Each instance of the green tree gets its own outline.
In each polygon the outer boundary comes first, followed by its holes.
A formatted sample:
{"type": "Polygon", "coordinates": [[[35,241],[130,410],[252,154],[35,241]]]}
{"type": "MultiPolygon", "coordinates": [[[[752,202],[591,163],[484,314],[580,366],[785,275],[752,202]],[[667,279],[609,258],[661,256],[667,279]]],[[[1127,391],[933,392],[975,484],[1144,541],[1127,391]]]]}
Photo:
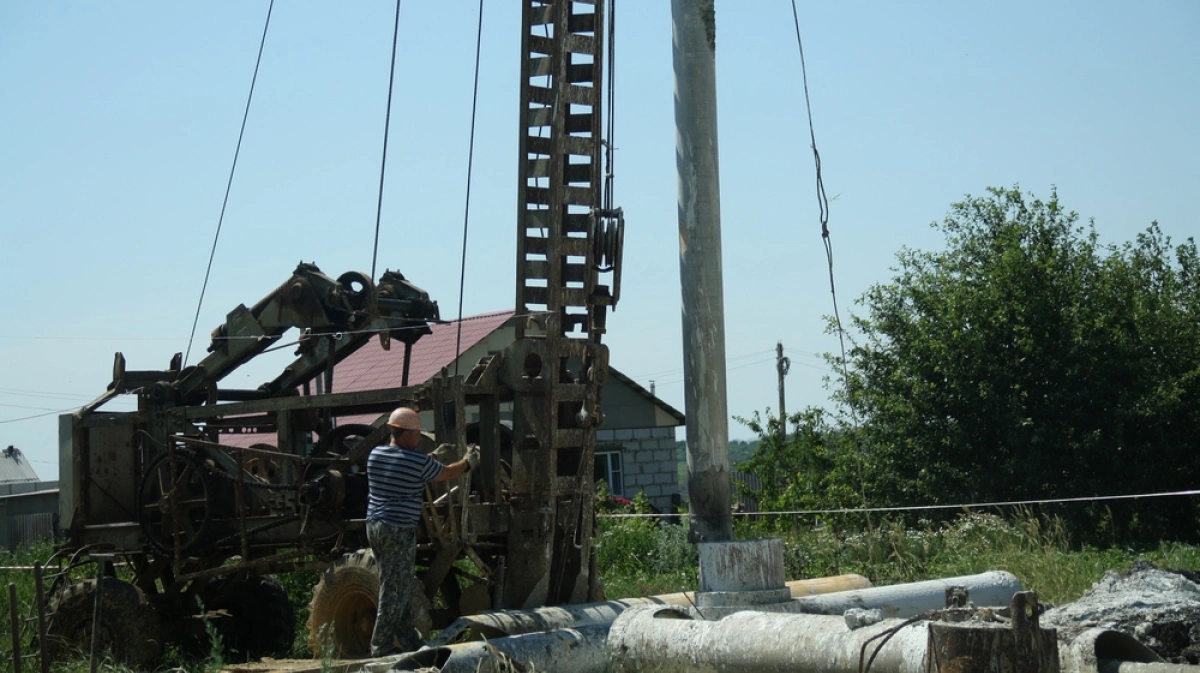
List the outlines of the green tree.
{"type": "Polygon", "coordinates": [[[812,407],[789,417],[789,424],[795,431],[781,441],[778,418],[767,412],[765,421],[756,411],[750,419],[737,418],[759,437],[755,450],[749,459],[739,465],[740,470],[758,475],[763,487],[749,490],[763,511],[776,511],[854,507],[863,503],[860,485],[861,467],[859,454],[850,430],[838,426],[823,409],[812,407]]]}
{"type": "MultiPolygon", "coordinates": [[[[918,504],[1072,497],[1194,488],[1200,469],[1200,270],[1194,239],[1174,248],[1155,224],[1124,247],[1100,246],[1094,227],[1060,206],[1056,192],[1045,202],[1014,189],[996,189],[953,205],[946,219],[933,225],[945,235],[946,247],[936,252],[902,249],[892,281],[872,286],[858,302],[866,311],[852,320],[860,338],[847,355],[848,376],[840,396],[862,419],[862,444],[869,456],[861,482],[870,504],[918,504]]],[[[1189,498],[1137,502],[1136,512],[1126,504],[1109,505],[1123,533],[1196,537],[1196,509],[1189,498]]],[[[1094,525],[1101,506],[1062,511],[1079,524],[1094,525]]]]}

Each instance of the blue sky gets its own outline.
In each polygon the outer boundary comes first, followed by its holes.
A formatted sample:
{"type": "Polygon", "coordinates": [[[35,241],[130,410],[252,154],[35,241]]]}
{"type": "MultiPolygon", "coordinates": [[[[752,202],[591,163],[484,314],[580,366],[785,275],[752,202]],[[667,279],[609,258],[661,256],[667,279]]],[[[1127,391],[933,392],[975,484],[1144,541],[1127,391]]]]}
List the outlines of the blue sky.
{"type": "MultiPolygon", "coordinates": [[[[21,447],[44,479],[57,476],[57,410],[81,405],[106,389],[115,351],[124,351],[131,369],[163,368],[188,340],[267,10],[267,1],[64,3],[11,0],[0,4],[0,276],[6,301],[0,322],[0,445],[21,447]]],[[[1043,197],[1056,184],[1063,204],[1094,220],[1103,241],[1125,242],[1155,219],[1177,241],[1196,234],[1193,193],[1200,180],[1200,40],[1200,4],[1187,0],[1149,2],[803,2],[799,10],[835,252],[838,295],[844,316],[870,284],[889,280],[897,250],[941,246],[929,225],[965,194],[1016,184],[1043,197]]],[[[389,2],[277,2],[191,361],[203,354],[207,334],[239,303],[252,304],[287,278],[298,261],[316,262],[328,275],[370,270],[394,5],[389,2]]],[[[717,1],[717,71],[729,410],[742,417],[778,405],[773,350],[780,339],[794,363],[786,384],[788,409],[827,404],[822,353],[838,347],[823,325],[832,308],[820,235],[791,4],[783,0],[717,1]]],[[[617,0],[616,199],[627,219],[622,301],[608,323],[612,365],[683,408],[670,11],[666,0],[617,0]]],[[[409,0],[403,4],[378,267],[398,269],[440,301],[443,317],[457,317],[477,2],[409,0]]],[[[486,0],[463,315],[510,308],[514,298],[519,3],[486,0]]],[[[254,387],[274,371],[235,373],[229,385],[254,387]]],[[[730,436],[749,439],[749,431],[734,422],[730,436]]]]}

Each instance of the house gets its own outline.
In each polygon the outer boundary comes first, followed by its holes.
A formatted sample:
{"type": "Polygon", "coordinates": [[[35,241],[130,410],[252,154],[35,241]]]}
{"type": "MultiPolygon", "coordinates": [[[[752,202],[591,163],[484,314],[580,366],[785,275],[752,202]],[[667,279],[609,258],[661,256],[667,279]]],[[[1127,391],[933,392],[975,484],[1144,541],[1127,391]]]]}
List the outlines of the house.
{"type": "MultiPolygon", "coordinates": [[[[655,396],[639,384],[610,366],[609,377],[602,394],[602,409],[606,421],[596,434],[595,473],[597,479],[604,478],[613,494],[630,498],[643,491],[653,506],[664,511],[672,511],[679,502],[680,491],[676,453],[675,428],[685,423],[683,414],[655,396]]],[[[478,315],[431,326],[432,333],[424,336],[413,346],[410,356],[409,385],[418,385],[432,378],[445,368],[450,375],[466,375],[482,357],[500,352],[515,340],[514,311],[505,311],[478,315]]],[[[401,385],[404,361],[403,347],[386,351],[372,343],[349,356],[334,368],[333,391],[344,392],[388,388],[401,385]]],[[[508,408],[502,408],[502,418],[512,411],[508,408]]],[[[468,424],[479,419],[467,417],[468,424]]]]}
{"type": "Polygon", "coordinates": [[[13,551],[17,546],[41,539],[54,537],[58,507],[58,481],[41,482],[29,462],[18,448],[11,445],[0,451],[0,547],[13,551]]]}

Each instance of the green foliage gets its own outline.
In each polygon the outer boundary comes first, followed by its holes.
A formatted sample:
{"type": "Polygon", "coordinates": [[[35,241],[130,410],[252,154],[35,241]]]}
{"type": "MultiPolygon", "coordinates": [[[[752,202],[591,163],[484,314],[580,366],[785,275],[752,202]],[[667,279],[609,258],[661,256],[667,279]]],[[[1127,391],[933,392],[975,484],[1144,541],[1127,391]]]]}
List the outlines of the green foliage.
{"type": "MultiPolygon", "coordinates": [[[[598,520],[599,534],[592,540],[597,552],[597,566],[609,596],[649,595],[677,591],[677,586],[694,586],[698,580],[698,563],[695,549],[687,539],[687,530],[683,525],[661,522],[656,517],[614,518],[601,516],[598,520]]],[[[651,514],[653,509],[644,493],[639,492],[632,502],[609,511],[613,514],[651,514]]]]}
{"type": "MultiPolygon", "coordinates": [[[[1056,192],[1045,202],[1012,189],[994,189],[956,204],[938,228],[946,237],[946,249],[934,252],[902,249],[893,280],[871,287],[860,301],[866,312],[853,320],[861,337],[848,354],[849,377],[838,395],[862,420],[862,478],[845,475],[817,488],[860,489],[870,505],[988,502],[1190,489],[1200,465],[1200,274],[1200,257],[1193,239],[1174,248],[1155,224],[1125,246],[1100,246],[1096,232],[1060,205],[1056,192]]],[[[1110,504],[1056,510],[1083,541],[1100,542],[1092,533],[1119,540],[1197,539],[1195,503],[1176,498],[1110,504]]]]}
{"type": "Polygon", "coordinates": [[[278,574],[276,578],[287,592],[295,611],[297,628],[292,647],[291,656],[295,658],[307,658],[312,655],[308,647],[308,633],[306,627],[309,616],[309,604],[313,596],[313,590],[320,578],[320,572],[315,570],[278,574]]]}
{"type": "Polygon", "coordinates": [[[853,507],[864,502],[859,488],[861,469],[861,457],[852,432],[834,426],[823,409],[810,408],[789,417],[789,424],[795,430],[783,441],[780,436],[778,418],[768,413],[765,423],[757,411],[748,419],[737,419],[761,437],[752,456],[739,466],[740,470],[758,475],[762,483],[762,488],[742,488],[754,497],[762,511],[775,511],[853,507]]]}

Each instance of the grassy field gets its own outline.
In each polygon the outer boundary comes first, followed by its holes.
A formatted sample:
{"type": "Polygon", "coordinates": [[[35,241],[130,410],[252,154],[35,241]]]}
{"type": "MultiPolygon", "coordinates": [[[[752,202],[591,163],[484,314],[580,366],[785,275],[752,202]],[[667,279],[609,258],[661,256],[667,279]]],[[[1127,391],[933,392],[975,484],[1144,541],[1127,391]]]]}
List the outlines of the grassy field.
{"type": "MultiPolygon", "coordinates": [[[[1076,599],[1109,570],[1125,571],[1136,560],[1146,560],[1165,568],[1200,569],[1200,547],[1168,543],[1146,548],[1074,548],[1061,524],[1026,515],[1009,521],[990,515],[966,513],[947,525],[928,523],[912,528],[889,521],[825,521],[818,524],[788,520],[738,520],[737,538],[780,537],[783,543],[788,579],[799,579],[850,573],[862,574],[876,586],[975,573],[990,570],[1007,570],[1018,577],[1025,588],[1036,591],[1041,601],[1059,605],[1076,599]]],[[[644,519],[601,519],[601,532],[596,539],[599,565],[609,599],[695,589],[698,576],[696,555],[682,527],[644,519]]],[[[302,633],[315,574],[309,573],[280,578],[296,603],[298,632],[293,656],[307,656],[302,633]]],[[[32,573],[24,570],[0,570],[5,590],[10,582],[17,586],[20,615],[27,615],[34,596],[32,573]]],[[[189,660],[170,651],[159,670],[212,671],[222,658],[211,652],[207,658],[189,660]]],[[[0,566],[26,566],[48,557],[52,549],[47,543],[10,554],[0,552],[0,566]]],[[[0,646],[7,660],[11,632],[7,608],[0,620],[3,625],[0,646]]],[[[57,663],[55,672],[78,673],[89,670],[87,661],[57,663]]],[[[109,664],[103,670],[124,673],[127,669],[109,664]]],[[[33,670],[34,661],[26,659],[26,670],[33,670]]],[[[0,670],[11,670],[11,664],[5,660],[0,670]]]]}

